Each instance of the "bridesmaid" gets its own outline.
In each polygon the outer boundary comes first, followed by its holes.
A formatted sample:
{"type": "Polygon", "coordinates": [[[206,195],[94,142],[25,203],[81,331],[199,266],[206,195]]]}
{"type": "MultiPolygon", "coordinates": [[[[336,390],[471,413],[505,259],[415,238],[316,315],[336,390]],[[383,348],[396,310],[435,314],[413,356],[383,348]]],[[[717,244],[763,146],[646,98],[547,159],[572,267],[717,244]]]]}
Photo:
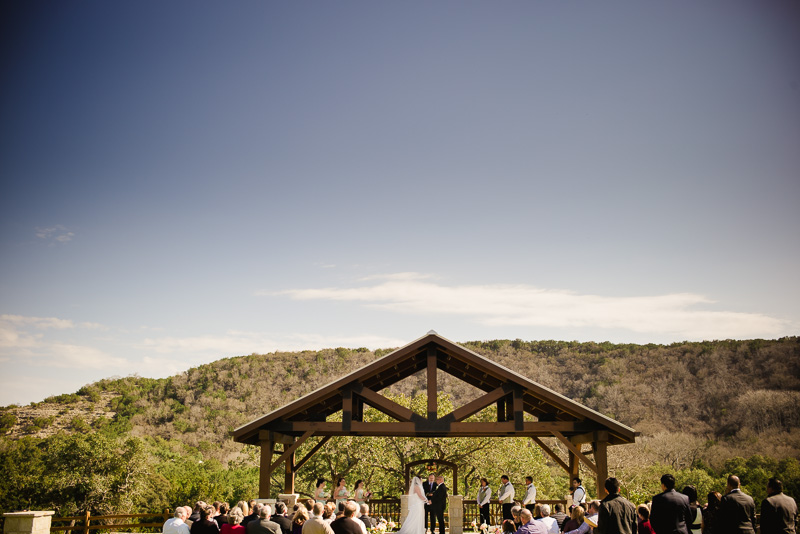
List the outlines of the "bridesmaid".
{"type": "Polygon", "coordinates": [[[337,486],[334,492],[334,496],[336,503],[338,509],[340,503],[343,503],[347,501],[349,497],[349,492],[347,489],[345,484],[346,482],[344,478],[340,478],[337,482],[337,486]]]}
{"type": "Polygon", "coordinates": [[[364,480],[358,480],[355,485],[354,492],[354,499],[358,505],[364,504],[366,500],[370,497],[372,493],[368,491],[364,488],[364,480]]]}
{"type": "Polygon", "coordinates": [[[327,501],[328,496],[329,496],[325,490],[326,482],[324,478],[318,478],[316,484],[316,488],[313,495],[315,502],[325,504],[327,501]]]}
{"type": "Polygon", "coordinates": [[[480,512],[480,524],[491,525],[489,505],[492,493],[486,478],[480,478],[480,485],[477,496],[477,502],[480,512]]]}

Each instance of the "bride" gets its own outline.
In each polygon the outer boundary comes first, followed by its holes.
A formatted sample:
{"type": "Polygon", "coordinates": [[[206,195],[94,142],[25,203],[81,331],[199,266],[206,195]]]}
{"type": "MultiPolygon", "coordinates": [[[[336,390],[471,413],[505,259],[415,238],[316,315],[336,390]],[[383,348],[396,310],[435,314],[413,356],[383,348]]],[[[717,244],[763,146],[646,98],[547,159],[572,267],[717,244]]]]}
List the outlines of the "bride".
{"type": "Polygon", "coordinates": [[[425,515],[424,506],[427,501],[420,479],[415,476],[410,483],[408,494],[408,514],[400,529],[396,534],[425,534],[425,515]]]}

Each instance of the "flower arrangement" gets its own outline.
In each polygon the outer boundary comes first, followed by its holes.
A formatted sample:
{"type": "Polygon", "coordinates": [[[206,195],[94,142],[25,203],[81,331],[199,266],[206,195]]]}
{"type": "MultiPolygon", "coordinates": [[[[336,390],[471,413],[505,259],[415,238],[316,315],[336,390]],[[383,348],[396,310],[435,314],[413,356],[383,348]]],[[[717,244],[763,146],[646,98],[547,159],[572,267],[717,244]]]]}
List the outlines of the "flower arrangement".
{"type": "Polygon", "coordinates": [[[385,534],[387,531],[390,532],[396,529],[399,525],[392,521],[388,521],[383,518],[380,518],[376,526],[368,529],[369,534],[385,534]]]}
{"type": "Polygon", "coordinates": [[[493,533],[497,530],[495,526],[489,526],[485,523],[478,524],[476,520],[471,521],[471,526],[475,533],[481,532],[484,534],[489,533],[493,533]]]}

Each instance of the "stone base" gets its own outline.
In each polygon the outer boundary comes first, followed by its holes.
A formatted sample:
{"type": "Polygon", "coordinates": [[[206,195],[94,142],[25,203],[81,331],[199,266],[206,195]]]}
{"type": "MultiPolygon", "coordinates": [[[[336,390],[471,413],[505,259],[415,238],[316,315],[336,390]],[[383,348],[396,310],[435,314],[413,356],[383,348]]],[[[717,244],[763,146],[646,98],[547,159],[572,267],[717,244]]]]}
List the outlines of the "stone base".
{"type": "Polygon", "coordinates": [[[449,518],[448,525],[450,534],[463,534],[463,496],[457,495],[452,495],[448,497],[449,503],[449,518]]]}
{"type": "Polygon", "coordinates": [[[3,513],[5,519],[4,528],[4,534],[49,534],[51,525],[51,521],[54,511],[31,511],[27,512],[23,512],[3,513]]]}
{"type": "Polygon", "coordinates": [[[402,525],[408,515],[409,510],[408,507],[408,495],[401,495],[400,498],[401,507],[400,518],[400,524],[402,525]]]}
{"type": "Polygon", "coordinates": [[[278,500],[285,502],[289,511],[291,511],[297,502],[299,498],[299,494],[278,494],[278,500]]]}

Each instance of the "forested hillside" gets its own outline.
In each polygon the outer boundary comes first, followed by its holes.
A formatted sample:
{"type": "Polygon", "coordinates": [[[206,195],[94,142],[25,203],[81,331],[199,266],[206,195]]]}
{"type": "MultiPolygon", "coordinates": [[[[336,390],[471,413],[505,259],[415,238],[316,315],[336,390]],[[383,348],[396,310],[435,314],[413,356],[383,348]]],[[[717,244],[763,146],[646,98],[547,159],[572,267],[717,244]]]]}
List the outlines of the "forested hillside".
{"type": "MultiPolygon", "coordinates": [[[[166,379],[127,378],[109,379],[85,386],[75,394],[58,396],[26,407],[5,407],[0,414],[0,477],[13,483],[0,490],[0,508],[7,509],[49,504],[65,512],[86,509],[153,509],[197,498],[231,499],[252,496],[257,486],[256,449],[231,442],[228,431],[345,375],[390,351],[334,349],[225,358],[166,379]],[[94,471],[84,471],[70,459],[69,450],[107,451],[105,466],[96,461],[94,471]],[[96,476],[95,471],[108,474],[102,481],[84,482],[96,476]],[[83,473],[66,478],[65,471],[83,473]],[[37,460],[40,465],[25,472],[37,460]]],[[[636,445],[610,448],[610,469],[627,484],[629,495],[644,496],[659,489],[652,479],[660,470],[669,469],[696,483],[701,491],[714,486],[727,471],[736,470],[756,495],[766,477],[779,473],[792,484],[800,484],[800,381],[800,337],[776,340],[726,341],[653,345],[506,340],[461,343],[469,349],[642,432],[636,445]]],[[[565,489],[564,474],[524,440],[414,440],[362,438],[333,439],[297,478],[301,492],[317,476],[368,479],[377,493],[396,494],[400,491],[399,464],[432,454],[466,465],[464,483],[473,493],[476,476],[498,475],[501,468],[520,476],[536,472],[542,496],[561,497],[565,489]]],[[[389,394],[409,407],[426,392],[424,376],[416,375],[388,389],[389,394]]],[[[443,405],[459,405],[477,395],[474,389],[445,374],[442,387],[443,405]]],[[[283,479],[275,479],[276,492],[283,479]]]]}

